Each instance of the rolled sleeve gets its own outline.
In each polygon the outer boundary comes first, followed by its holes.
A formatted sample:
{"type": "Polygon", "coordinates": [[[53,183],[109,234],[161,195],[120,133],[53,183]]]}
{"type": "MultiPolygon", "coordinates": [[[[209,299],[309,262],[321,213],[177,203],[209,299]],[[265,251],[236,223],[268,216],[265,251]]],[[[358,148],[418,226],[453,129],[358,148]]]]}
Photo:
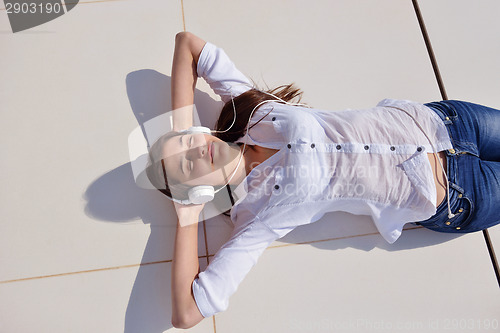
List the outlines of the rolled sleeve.
{"type": "Polygon", "coordinates": [[[231,100],[231,96],[235,97],[248,90],[252,87],[250,80],[243,74],[239,71],[224,51],[213,44],[207,42],[201,51],[197,66],[197,73],[198,77],[203,77],[216,94],[220,96],[223,102],[227,102],[231,100]]]}
{"type": "Polygon", "coordinates": [[[257,219],[239,231],[235,232],[227,242],[221,247],[205,270],[197,275],[199,276],[193,281],[192,288],[195,301],[201,313],[204,317],[209,317],[219,312],[227,310],[229,298],[237,289],[241,282],[253,266],[257,263],[258,259],[264,251],[279,235],[269,228],[266,224],[262,223],[257,219]]]}

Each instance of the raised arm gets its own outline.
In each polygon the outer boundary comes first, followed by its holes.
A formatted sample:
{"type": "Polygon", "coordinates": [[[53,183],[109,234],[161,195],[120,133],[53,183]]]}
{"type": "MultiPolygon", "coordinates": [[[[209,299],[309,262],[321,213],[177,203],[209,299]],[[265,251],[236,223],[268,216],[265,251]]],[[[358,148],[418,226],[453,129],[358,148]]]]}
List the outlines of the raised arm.
{"type": "Polygon", "coordinates": [[[175,38],[175,47],[172,68],[171,93],[173,116],[173,130],[183,130],[193,125],[193,118],[192,109],[182,107],[193,105],[194,101],[194,91],[197,79],[197,65],[200,54],[206,42],[200,38],[189,32],[179,32],[175,38]]]}
{"type": "Polygon", "coordinates": [[[198,217],[204,205],[192,205],[186,206],[174,203],[178,217],[178,222],[176,232],[172,265],[171,277],[172,325],[177,328],[189,328],[197,324],[204,318],[200,312],[195,302],[192,292],[192,283],[197,276],[199,271],[198,250],[198,217]]]}
{"type": "MultiPolygon", "coordinates": [[[[178,220],[175,239],[171,278],[172,314],[172,326],[179,328],[189,328],[201,321],[203,317],[197,307],[192,294],[192,283],[199,271],[198,252],[198,217],[204,205],[193,205],[185,206],[175,203],[178,220]]],[[[194,103],[194,91],[197,79],[197,65],[199,57],[205,43],[202,39],[189,32],[181,32],[176,35],[174,55],[172,67],[171,95],[173,115],[173,130],[183,130],[193,125],[193,116],[192,109],[188,107],[194,103]]]]}
{"type": "Polygon", "coordinates": [[[219,95],[223,102],[228,102],[233,98],[250,89],[253,85],[248,78],[242,73],[237,68],[224,51],[213,44],[206,42],[193,34],[188,32],[181,32],[176,35],[176,40],[172,72],[172,90],[173,128],[175,130],[183,130],[193,125],[192,108],[188,108],[194,103],[194,89],[196,85],[197,77],[203,77],[217,95],[219,95]]]}
{"type": "MultiPolygon", "coordinates": [[[[234,291],[245,274],[255,262],[258,256],[276,236],[266,228],[265,231],[269,239],[255,240],[247,233],[237,242],[232,241],[225,245],[223,250],[216,256],[208,271],[202,274],[203,278],[198,280],[199,267],[198,260],[198,219],[202,206],[198,205],[183,206],[175,203],[178,219],[172,266],[172,283],[171,287],[172,303],[172,323],[175,328],[190,328],[202,320],[206,316],[212,315],[214,311],[221,311],[223,307],[215,301],[225,302],[234,291]],[[217,281],[217,271],[228,271],[228,284],[223,281],[217,281]],[[240,263],[233,272],[225,257],[240,263]],[[203,302],[202,307],[204,315],[200,312],[200,304],[196,304],[194,290],[199,293],[199,299],[203,302]],[[241,241],[245,240],[249,247],[258,247],[252,251],[247,250],[241,241]]],[[[177,33],[172,70],[172,88],[173,130],[183,130],[193,125],[192,111],[185,107],[192,105],[194,101],[194,90],[198,76],[203,77],[221,98],[225,102],[249,89],[250,81],[240,72],[236,68],[224,51],[212,44],[208,43],[188,32],[177,33]]]]}

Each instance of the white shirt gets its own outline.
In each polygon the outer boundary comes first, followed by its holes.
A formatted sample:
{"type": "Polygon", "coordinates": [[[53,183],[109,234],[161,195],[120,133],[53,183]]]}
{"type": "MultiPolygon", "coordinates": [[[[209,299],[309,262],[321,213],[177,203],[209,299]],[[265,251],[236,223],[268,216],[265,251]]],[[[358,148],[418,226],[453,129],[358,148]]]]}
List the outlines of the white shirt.
{"type": "MultiPolygon", "coordinates": [[[[193,282],[193,294],[202,315],[208,317],[227,308],[229,298],[265,249],[275,240],[282,237],[299,225],[315,222],[328,212],[339,211],[371,216],[377,228],[386,241],[393,243],[400,235],[405,223],[426,220],[436,213],[436,189],[433,174],[427,154],[434,150],[413,119],[405,112],[390,106],[396,106],[408,112],[420,125],[438,152],[452,147],[445,125],[433,111],[419,103],[385,99],[374,108],[359,110],[327,111],[270,102],[260,107],[252,117],[251,125],[261,120],[249,133],[237,141],[279,150],[278,152],[253,169],[235,191],[237,200],[231,212],[231,218],[235,227],[229,240],[215,255],[208,267],[193,282]]],[[[207,42],[202,51],[198,63],[198,73],[225,102],[249,89],[250,82],[233,64],[222,49],[207,42]]]]}

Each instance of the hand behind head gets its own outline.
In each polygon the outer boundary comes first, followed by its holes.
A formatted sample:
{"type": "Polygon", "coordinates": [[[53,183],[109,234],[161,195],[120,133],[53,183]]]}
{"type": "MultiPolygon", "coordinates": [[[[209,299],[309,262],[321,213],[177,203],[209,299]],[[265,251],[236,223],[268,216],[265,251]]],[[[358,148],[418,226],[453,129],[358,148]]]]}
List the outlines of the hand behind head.
{"type": "Polygon", "coordinates": [[[195,204],[185,205],[174,202],[174,206],[176,210],[180,226],[182,227],[187,226],[193,224],[197,224],[199,220],[199,216],[204,207],[205,204],[195,204]]]}

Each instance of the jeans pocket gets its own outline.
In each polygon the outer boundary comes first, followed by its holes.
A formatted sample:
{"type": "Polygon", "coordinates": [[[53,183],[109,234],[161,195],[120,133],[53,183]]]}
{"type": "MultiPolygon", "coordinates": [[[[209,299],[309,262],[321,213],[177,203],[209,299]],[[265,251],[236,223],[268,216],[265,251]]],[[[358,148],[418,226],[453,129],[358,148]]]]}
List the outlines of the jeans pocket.
{"type": "Polygon", "coordinates": [[[468,232],[468,227],[472,221],[474,209],[474,204],[469,198],[450,187],[450,198],[451,211],[454,215],[452,218],[448,217],[447,199],[440,205],[443,205],[438,214],[425,221],[419,222],[418,224],[435,231],[453,233],[468,232]]]}
{"type": "Polygon", "coordinates": [[[473,214],[474,206],[471,200],[467,197],[461,194],[456,201],[452,208],[452,213],[455,215],[451,218],[448,218],[444,223],[443,227],[447,229],[451,229],[457,232],[460,232],[466,230],[472,219],[473,214]]]}

